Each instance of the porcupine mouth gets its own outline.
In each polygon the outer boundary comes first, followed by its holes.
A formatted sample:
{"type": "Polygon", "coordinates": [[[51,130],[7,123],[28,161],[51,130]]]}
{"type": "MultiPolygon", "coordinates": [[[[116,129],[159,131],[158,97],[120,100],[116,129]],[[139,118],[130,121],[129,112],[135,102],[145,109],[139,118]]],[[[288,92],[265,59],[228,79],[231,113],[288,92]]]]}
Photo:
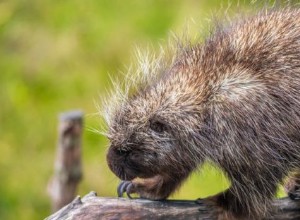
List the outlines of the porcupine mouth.
{"type": "Polygon", "coordinates": [[[153,174],[139,173],[129,169],[127,169],[123,167],[121,168],[119,173],[115,173],[121,180],[132,181],[133,179],[140,178],[142,179],[151,178],[157,175],[158,174],[153,174]]]}
{"type": "Polygon", "coordinates": [[[130,181],[136,178],[140,178],[142,179],[146,178],[150,178],[158,174],[152,171],[151,167],[146,167],[141,164],[132,163],[130,160],[129,162],[125,156],[125,158],[117,155],[112,152],[114,151],[109,151],[107,155],[107,159],[108,165],[110,169],[116,176],[122,180],[129,181],[130,181]]]}
{"type": "MultiPolygon", "coordinates": [[[[151,178],[159,174],[160,173],[146,172],[142,172],[138,170],[138,166],[137,168],[133,167],[129,167],[125,165],[121,166],[120,165],[118,166],[111,167],[111,170],[122,180],[128,181],[132,181],[134,179],[138,178],[142,179],[151,178]]],[[[151,171],[148,169],[144,169],[149,171],[151,171]]]]}
{"type": "Polygon", "coordinates": [[[123,167],[122,169],[121,167],[121,171],[118,173],[114,173],[122,180],[130,181],[138,177],[137,175],[132,173],[129,171],[126,172],[123,167]]]}

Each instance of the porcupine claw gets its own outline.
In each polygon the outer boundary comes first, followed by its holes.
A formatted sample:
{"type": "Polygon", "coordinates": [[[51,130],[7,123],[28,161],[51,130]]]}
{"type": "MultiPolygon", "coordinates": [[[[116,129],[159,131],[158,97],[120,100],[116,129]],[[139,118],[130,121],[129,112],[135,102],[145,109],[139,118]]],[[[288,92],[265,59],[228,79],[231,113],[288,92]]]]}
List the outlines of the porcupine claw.
{"type": "Polygon", "coordinates": [[[293,177],[295,178],[290,178],[288,182],[286,182],[286,184],[284,186],[285,191],[288,195],[291,200],[298,200],[299,202],[300,198],[300,186],[299,177],[293,177]]]}
{"type": "Polygon", "coordinates": [[[123,197],[123,193],[126,192],[126,193],[128,197],[128,198],[132,199],[131,195],[129,194],[133,193],[133,183],[130,181],[121,181],[121,182],[118,187],[117,190],[118,197],[123,197]]]}
{"type": "Polygon", "coordinates": [[[204,200],[201,198],[197,198],[195,201],[195,203],[200,205],[204,204],[204,200]]]}
{"type": "Polygon", "coordinates": [[[208,210],[207,206],[210,206],[210,203],[205,199],[199,198],[195,200],[195,203],[199,205],[199,211],[203,212],[201,213],[208,212],[208,210]]]}
{"type": "Polygon", "coordinates": [[[295,186],[293,190],[289,192],[288,191],[288,195],[290,199],[299,201],[300,199],[300,191],[299,186],[295,186]]]}

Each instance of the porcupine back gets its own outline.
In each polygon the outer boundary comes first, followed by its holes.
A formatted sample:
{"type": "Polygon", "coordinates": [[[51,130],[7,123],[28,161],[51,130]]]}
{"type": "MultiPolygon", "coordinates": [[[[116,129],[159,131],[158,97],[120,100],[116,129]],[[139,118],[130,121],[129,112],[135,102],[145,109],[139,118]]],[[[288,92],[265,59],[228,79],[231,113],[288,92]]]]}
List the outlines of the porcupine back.
{"type": "MultiPolygon", "coordinates": [[[[263,12],[258,16],[240,22],[224,30],[220,31],[201,48],[201,58],[197,60],[199,66],[205,67],[207,88],[210,92],[208,100],[207,126],[210,130],[211,149],[215,149],[211,155],[211,159],[227,172],[229,176],[234,177],[231,181],[237,183],[232,185],[236,187],[241,184],[247,184],[249,179],[257,179],[256,184],[252,186],[252,191],[242,193],[236,188],[230,189],[239,193],[240,199],[245,205],[249,204],[256,207],[258,213],[264,213],[269,201],[265,198],[271,197],[275,193],[269,190],[271,185],[278,184],[287,173],[300,165],[300,136],[299,132],[300,126],[300,10],[285,9],[286,10],[263,12]]],[[[250,210],[254,207],[243,207],[250,210]]]]}

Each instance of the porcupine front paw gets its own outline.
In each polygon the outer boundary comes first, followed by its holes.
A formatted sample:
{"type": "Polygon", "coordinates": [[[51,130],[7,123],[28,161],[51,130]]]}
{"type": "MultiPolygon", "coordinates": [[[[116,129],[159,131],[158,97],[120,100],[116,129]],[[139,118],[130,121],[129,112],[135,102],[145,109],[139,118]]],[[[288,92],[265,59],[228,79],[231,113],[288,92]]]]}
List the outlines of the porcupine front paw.
{"type": "Polygon", "coordinates": [[[123,194],[126,193],[126,194],[128,197],[128,198],[132,199],[131,193],[135,193],[134,186],[134,184],[130,181],[121,181],[121,182],[118,187],[117,190],[118,197],[123,197],[123,194]]]}
{"type": "Polygon", "coordinates": [[[141,179],[143,178],[136,178],[131,181],[122,181],[119,185],[117,190],[119,198],[120,196],[121,198],[125,192],[129,198],[132,198],[131,194],[136,193],[140,196],[140,198],[155,200],[161,200],[167,198],[169,194],[173,191],[174,187],[171,182],[164,182],[164,179],[160,176],[159,175],[149,178],[141,179]]]}
{"type": "Polygon", "coordinates": [[[155,194],[156,191],[159,191],[159,189],[155,181],[156,180],[154,177],[154,182],[151,178],[149,179],[141,179],[137,178],[131,181],[121,181],[117,189],[118,197],[123,197],[123,194],[126,193],[127,197],[131,199],[134,198],[130,195],[135,193],[139,195],[140,198],[149,199],[156,199],[155,194]]]}

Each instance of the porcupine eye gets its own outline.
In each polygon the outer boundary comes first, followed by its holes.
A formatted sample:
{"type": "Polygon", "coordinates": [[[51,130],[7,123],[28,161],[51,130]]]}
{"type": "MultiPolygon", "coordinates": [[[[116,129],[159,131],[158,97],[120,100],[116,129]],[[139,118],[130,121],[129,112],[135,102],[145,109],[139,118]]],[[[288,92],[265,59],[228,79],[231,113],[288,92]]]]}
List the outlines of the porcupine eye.
{"type": "Polygon", "coordinates": [[[117,149],[116,151],[117,155],[121,156],[125,156],[129,154],[131,152],[129,150],[121,149],[117,149]]]}
{"type": "Polygon", "coordinates": [[[167,130],[167,126],[163,123],[159,121],[152,121],[154,122],[150,122],[150,126],[151,130],[152,130],[158,133],[161,133],[167,130]]]}

